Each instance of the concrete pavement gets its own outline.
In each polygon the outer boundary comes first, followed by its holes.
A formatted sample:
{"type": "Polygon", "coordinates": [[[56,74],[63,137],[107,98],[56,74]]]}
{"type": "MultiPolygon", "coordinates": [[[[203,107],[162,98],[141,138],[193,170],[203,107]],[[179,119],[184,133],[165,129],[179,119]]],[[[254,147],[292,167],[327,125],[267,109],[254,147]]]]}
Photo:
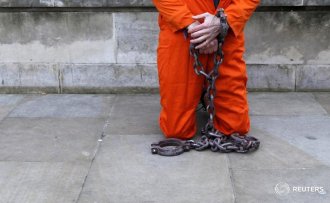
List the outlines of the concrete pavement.
{"type": "MultiPolygon", "coordinates": [[[[55,202],[103,203],[112,202],[269,202],[330,202],[330,93],[250,93],[249,97],[252,128],[250,134],[259,138],[262,143],[259,151],[249,154],[225,154],[194,151],[172,158],[150,155],[150,144],[163,138],[158,126],[159,95],[0,95],[0,202],[34,203],[55,202]]],[[[207,117],[204,112],[197,112],[200,127],[207,117]]]]}

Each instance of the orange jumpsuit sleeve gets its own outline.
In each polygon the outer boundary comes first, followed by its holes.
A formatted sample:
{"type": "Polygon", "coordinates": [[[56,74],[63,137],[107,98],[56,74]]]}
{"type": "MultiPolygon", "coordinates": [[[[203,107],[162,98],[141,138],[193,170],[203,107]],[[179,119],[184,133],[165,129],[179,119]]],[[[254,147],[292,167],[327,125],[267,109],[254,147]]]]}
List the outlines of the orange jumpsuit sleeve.
{"type": "Polygon", "coordinates": [[[249,19],[259,4],[261,0],[232,0],[232,2],[225,10],[225,12],[227,16],[227,20],[229,25],[233,31],[235,36],[237,37],[244,29],[246,23],[249,19]]]}
{"type": "Polygon", "coordinates": [[[177,0],[153,0],[153,2],[155,6],[161,15],[170,26],[171,30],[174,32],[182,29],[193,23],[195,20],[192,19],[192,15],[193,16],[191,12],[183,1],[177,0]]]}

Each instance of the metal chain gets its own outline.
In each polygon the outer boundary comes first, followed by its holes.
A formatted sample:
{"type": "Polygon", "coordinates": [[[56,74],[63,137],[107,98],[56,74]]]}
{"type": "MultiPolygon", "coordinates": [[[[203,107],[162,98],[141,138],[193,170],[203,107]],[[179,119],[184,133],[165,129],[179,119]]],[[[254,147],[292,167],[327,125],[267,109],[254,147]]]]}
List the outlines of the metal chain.
{"type": "Polygon", "coordinates": [[[209,115],[208,121],[205,126],[202,130],[202,136],[197,142],[189,141],[193,149],[200,151],[209,148],[214,152],[218,151],[223,152],[239,152],[243,153],[251,151],[257,150],[260,144],[259,140],[253,137],[246,135],[242,136],[236,133],[229,136],[223,134],[216,130],[214,126],[215,109],[214,100],[216,96],[216,88],[215,83],[219,75],[219,69],[223,61],[224,57],[222,47],[229,27],[223,9],[218,12],[218,17],[220,18],[220,22],[221,32],[218,38],[218,49],[214,55],[214,65],[212,70],[208,73],[206,73],[202,63],[200,62],[199,57],[199,52],[195,48],[193,44],[190,47],[190,52],[194,59],[194,69],[197,75],[201,75],[205,77],[208,83],[206,90],[206,92],[202,98],[202,103],[207,106],[205,108],[209,115]]]}
{"type": "Polygon", "coordinates": [[[215,83],[219,76],[219,70],[224,58],[222,47],[229,27],[223,9],[219,9],[217,17],[220,17],[220,23],[221,31],[218,37],[218,49],[214,54],[214,67],[208,74],[199,59],[199,52],[192,43],[190,47],[190,52],[194,60],[193,68],[198,76],[204,76],[208,83],[205,94],[204,92],[201,99],[203,105],[209,116],[207,123],[201,132],[202,136],[198,141],[191,140],[185,141],[178,139],[169,139],[150,145],[152,146],[151,150],[153,154],[158,154],[166,156],[172,156],[180,154],[191,149],[199,151],[210,149],[214,152],[220,152],[227,153],[232,152],[245,153],[257,150],[259,148],[260,142],[257,138],[246,135],[240,135],[237,133],[230,135],[225,135],[215,129],[214,124],[215,113],[216,109],[215,110],[214,100],[216,96],[216,87],[215,83]]]}

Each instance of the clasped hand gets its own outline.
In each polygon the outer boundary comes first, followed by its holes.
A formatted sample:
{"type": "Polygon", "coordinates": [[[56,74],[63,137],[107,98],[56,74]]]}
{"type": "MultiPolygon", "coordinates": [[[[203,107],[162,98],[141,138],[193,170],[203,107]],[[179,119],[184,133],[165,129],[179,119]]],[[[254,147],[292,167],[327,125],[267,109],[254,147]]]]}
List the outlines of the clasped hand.
{"type": "Polygon", "coordinates": [[[197,21],[189,26],[188,27],[188,32],[192,38],[190,42],[197,45],[195,48],[198,49],[201,54],[210,54],[215,52],[218,48],[218,42],[217,37],[220,32],[220,19],[215,16],[209,13],[206,13],[198,15],[192,17],[197,21]],[[200,24],[199,20],[203,20],[202,24],[201,22],[200,24]]]}

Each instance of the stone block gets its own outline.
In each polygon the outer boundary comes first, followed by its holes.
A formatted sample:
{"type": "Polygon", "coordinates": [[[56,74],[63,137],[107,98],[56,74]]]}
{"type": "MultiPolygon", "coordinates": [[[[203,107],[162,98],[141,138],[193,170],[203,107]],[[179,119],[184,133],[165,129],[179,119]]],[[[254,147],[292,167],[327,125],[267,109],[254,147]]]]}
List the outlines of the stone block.
{"type": "Polygon", "coordinates": [[[262,90],[293,91],[295,90],[295,65],[260,65],[252,64],[247,66],[248,76],[248,88],[251,90],[262,90]]]}
{"type": "MultiPolygon", "coordinates": [[[[54,64],[34,64],[26,63],[28,64],[22,63],[0,63],[0,80],[1,82],[0,89],[5,89],[9,87],[23,88],[26,87],[41,87],[47,89],[47,88],[51,89],[55,89],[55,91],[59,91],[59,80],[58,76],[59,72],[58,67],[54,64]]],[[[54,90],[49,90],[52,91],[54,90]]]]}
{"type": "Polygon", "coordinates": [[[330,30],[330,13],[326,11],[308,11],[304,12],[258,12],[254,14],[249,22],[247,23],[245,31],[246,37],[246,52],[245,57],[248,64],[303,64],[308,63],[325,65],[323,64],[329,64],[330,48],[329,34],[330,30]]]}
{"type": "Polygon", "coordinates": [[[10,0],[0,0],[0,7],[9,7],[10,5],[10,0]]]}
{"type": "Polygon", "coordinates": [[[151,0],[133,0],[135,1],[129,0],[54,0],[55,2],[55,7],[113,7],[117,8],[124,7],[152,7],[153,5],[151,0]]]}
{"type": "Polygon", "coordinates": [[[330,65],[307,65],[297,69],[296,83],[297,89],[298,90],[302,91],[306,90],[317,91],[315,90],[329,91],[330,89],[330,65]]]}
{"type": "Polygon", "coordinates": [[[108,1],[106,0],[85,0],[82,2],[82,6],[85,7],[102,7],[107,6],[108,1]]]}
{"type": "Polygon", "coordinates": [[[289,0],[291,1],[283,0],[263,0],[261,1],[260,2],[260,6],[303,6],[304,4],[304,0],[289,0]]]}
{"type": "Polygon", "coordinates": [[[330,0],[304,0],[304,5],[309,6],[329,6],[330,4],[330,0]]]}
{"type": "Polygon", "coordinates": [[[111,63],[115,62],[115,40],[113,36],[113,27],[112,14],[103,12],[30,12],[18,12],[12,13],[8,12],[0,13],[0,22],[2,22],[0,26],[0,60],[3,62],[26,63],[36,62],[55,63],[111,63]]]}
{"type": "Polygon", "coordinates": [[[114,7],[149,7],[153,6],[153,4],[151,0],[132,0],[107,0],[107,6],[114,7]]]}
{"type": "Polygon", "coordinates": [[[158,41],[158,35],[159,29],[157,23],[157,13],[149,13],[143,12],[141,13],[116,13],[114,18],[116,33],[116,37],[118,42],[117,59],[117,63],[156,63],[156,52],[158,41]]]}
{"type": "Polygon", "coordinates": [[[151,0],[133,0],[135,1],[127,0],[1,0],[0,2],[0,6],[11,7],[149,7],[153,6],[151,0]]]}
{"type": "MultiPolygon", "coordinates": [[[[0,3],[1,6],[10,7],[112,7],[116,8],[121,7],[143,7],[141,8],[148,7],[153,7],[153,4],[151,0],[133,0],[135,1],[129,0],[10,0],[1,0],[0,3]]],[[[260,6],[326,6],[330,5],[330,0],[293,0],[289,1],[283,0],[264,0],[260,2],[260,6]]]]}
{"type": "Polygon", "coordinates": [[[146,65],[126,64],[69,64],[63,66],[62,74],[63,80],[63,89],[78,88],[105,88],[128,87],[157,87],[158,83],[157,73],[157,69],[155,64],[146,65]]]}

